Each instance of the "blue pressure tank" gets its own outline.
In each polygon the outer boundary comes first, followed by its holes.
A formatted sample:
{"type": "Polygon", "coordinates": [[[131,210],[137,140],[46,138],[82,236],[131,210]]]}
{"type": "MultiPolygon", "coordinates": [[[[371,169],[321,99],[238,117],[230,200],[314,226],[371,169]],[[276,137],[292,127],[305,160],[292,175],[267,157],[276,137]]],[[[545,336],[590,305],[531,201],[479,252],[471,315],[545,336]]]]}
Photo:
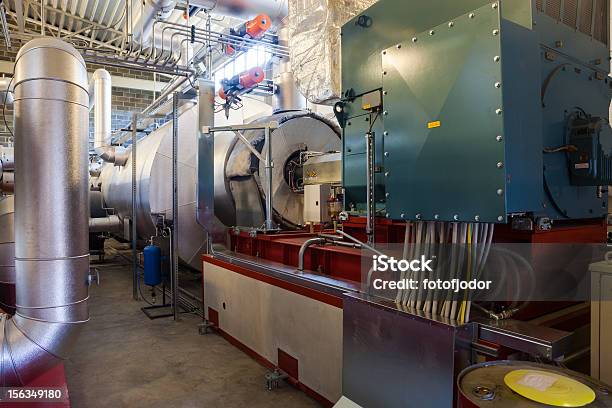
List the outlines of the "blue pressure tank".
{"type": "Polygon", "coordinates": [[[161,275],[161,250],[158,246],[150,245],[144,248],[144,281],[146,285],[151,286],[155,286],[160,284],[162,280],[161,275]]]}

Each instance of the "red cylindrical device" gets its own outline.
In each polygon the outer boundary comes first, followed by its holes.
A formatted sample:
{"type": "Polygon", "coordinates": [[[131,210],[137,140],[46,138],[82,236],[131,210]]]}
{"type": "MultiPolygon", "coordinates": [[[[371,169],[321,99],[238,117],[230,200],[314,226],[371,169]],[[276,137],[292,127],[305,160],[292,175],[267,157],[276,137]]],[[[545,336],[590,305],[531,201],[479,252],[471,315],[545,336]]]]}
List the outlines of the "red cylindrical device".
{"type": "Polygon", "coordinates": [[[263,81],[265,74],[261,67],[256,67],[251,69],[240,74],[240,84],[245,88],[252,88],[263,81]]]}
{"type": "MultiPolygon", "coordinates": [[[[230,34],[247,39],[254,39],[256,40],[261,39],[271,26],[271,18],[266,14],[259,14],[257,17],[242,24],[235,29],[230,29],[230,34]]],[[[241,40],[237,40],[232,44],[226,44],[224,48],[227,55],[232,55],[242,47],[241,40]]]]}
{"type": "Polygon", "coordinates": [[[260,14],[252,20],[247,21],[244,25],[244,32],[254,39],[260,39],[271,26],[271,21],[269,16],[265,14],[260,14]]]}
{"type": "Polygon", "coordinates": [[[219,92],[219,96],[223,99],[227,99],[228,95],[239,95],[247,92],[251,90],[264,80],[265,76],[264,70],[260,67],[255,67],[232,77],[231,79],[222,81],[222,86],[219,92]]]}

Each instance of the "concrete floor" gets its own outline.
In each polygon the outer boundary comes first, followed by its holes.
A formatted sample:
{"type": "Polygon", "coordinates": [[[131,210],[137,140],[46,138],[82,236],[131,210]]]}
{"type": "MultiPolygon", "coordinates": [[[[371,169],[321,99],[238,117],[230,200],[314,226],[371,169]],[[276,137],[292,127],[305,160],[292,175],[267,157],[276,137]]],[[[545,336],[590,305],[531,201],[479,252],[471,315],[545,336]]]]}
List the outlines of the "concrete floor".
{"type": "MultiPolygon", "coordinates": [[[[131,278],[130,265],[115,265],[100,268],[101,285],[92,289],[90,306],[91,320],[84,326],[66,366],[70,397],[73,408],[118,407],[221,407],[225,408],[238,407],[315,407],[319,405],[301,392],[284,383],[280,389],[270,392],[265,389],[265,368],[215,334],[198,335],[197,325],[202,320],[194,315],[183,315],[179,323],[170,319],[149,320],[139,309],[146,304],[131,300],[131,278]]],[[[107,263],[126,262],[118,258],[107,263]]]]}

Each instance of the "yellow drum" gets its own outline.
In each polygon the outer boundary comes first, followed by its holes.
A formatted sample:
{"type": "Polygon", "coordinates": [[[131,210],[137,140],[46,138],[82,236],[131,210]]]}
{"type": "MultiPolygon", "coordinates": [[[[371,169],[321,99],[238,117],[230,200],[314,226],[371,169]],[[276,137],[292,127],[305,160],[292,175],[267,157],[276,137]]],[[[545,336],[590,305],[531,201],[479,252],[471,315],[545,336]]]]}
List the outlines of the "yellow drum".
{"type": "Polygon", "coordinates": [[[463,408],[479,408],[483,407],[504,408],[568,407],[612,408],[612,388],[585,375],[558,367],[527,362],[507,361],[494,362],[479,364],[465,369],[459,376],[457,381],[459,405],[463,408]]]}

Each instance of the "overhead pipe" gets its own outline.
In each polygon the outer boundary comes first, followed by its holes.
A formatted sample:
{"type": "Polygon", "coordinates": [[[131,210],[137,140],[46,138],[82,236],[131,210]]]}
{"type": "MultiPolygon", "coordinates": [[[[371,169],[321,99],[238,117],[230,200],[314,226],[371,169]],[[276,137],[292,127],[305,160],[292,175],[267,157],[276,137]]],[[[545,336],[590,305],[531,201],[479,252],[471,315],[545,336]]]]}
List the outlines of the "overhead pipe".
{"type": "MultiPolygon", "coordinates": [[[[298,89],[291,67],[289,57],[279,56],[275,62],[273,72],[275,88],[273,98],[273,109],[274,113],[294,110],[303,110],[307,108],[306,99],[298,89]]],[[[280,46],[288,47],[289,38],[289,30],[287,26],[283,26],[278,32],[278,42],[280,46]]]]}
{"type": "Polygon", "coordinates": [[[134,41],[143,45],[148,45],[151,39],[154,21],[158,18],[162,20],[166,20],[171,16],[172,12],[176,6],[176,0],[146,0],[144,1],[134,1],[132,7],[132,38],[134,41]]]}
{"type": "Polygon", "coordinates": [[[15,94],[14,115],[16,139],[15,152],[16,177],[15,194],[15,240],[16,314],[10,319],[3,318],[0,324],[0,380],[7,385],[24,385],[56,365],[64,359],[80,327],[89,320],[88,303],[89,252],[88,243],[88,83],[85,62],[72,45],[55,38],[45,37],[29,41],[18,52],[15,64],[15,94]]]}
{"type": "MultiPolygon", "coordinates": [[[[158,57],[154,60],[164,59],[164,65],[179,53],[178,59],[185,63],[184,53],[194,43],[203,44],[202,50],[207,50],[207,44],[204,40],[213,40],[213,42],[221,42],[227,45],[244,44],[248,46],[259,43],[257,39],[245,38],[227,33],[210,32],[187,24],[173,23],[166,18],[155,19],[155,15],[146,14],[152,19],[133,24],[133,38],[138,47],[137,54],[141,54],[148,48],[147,62],[154,54],[158,57]],[[182,41],[175,32],[171,37],[164,32],[170,29],[183,29],[187,39],[182,41]],[[153,48],[161,49],[161,52],[153,53],[153,48]],[[192,28],[195,32],[195,42],[192,38],[192,28]],[[204,33],[204,38],[199,34],[204,33]]],[[[201,0],[195,5],[212,12],[247,20],[256,15],[263,15],[270,16],[270,21],[280,23],[288,14],[287,0],[265,0],[244,2],[244,0],[201,0]]]]}
{"type": "Polygon", "coordinates": [[[247,1],[243,0],[190,0],[189,5],[196,6],[216,14],[220,14],[240,18],[251,18],[253,14],[262,13],[266,14],[272,18],[272,20],[278,22],[288,14],[288,0],[251,0],[247,1]]]}

